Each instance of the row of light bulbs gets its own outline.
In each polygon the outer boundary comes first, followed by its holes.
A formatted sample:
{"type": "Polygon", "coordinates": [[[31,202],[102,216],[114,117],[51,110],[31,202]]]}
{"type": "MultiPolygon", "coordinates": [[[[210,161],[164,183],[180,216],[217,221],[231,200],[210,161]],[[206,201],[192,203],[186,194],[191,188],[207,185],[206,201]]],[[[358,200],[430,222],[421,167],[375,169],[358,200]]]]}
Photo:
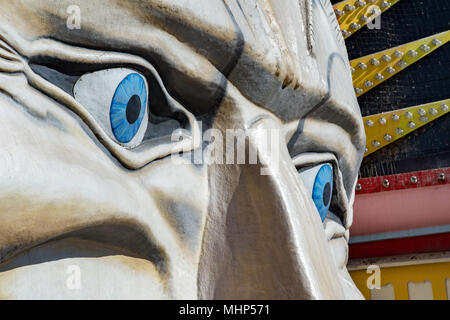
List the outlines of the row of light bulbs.
{"type": "MultiPolygon", "coordinates": [[[[419,117],[419,121],[423,123],[427,122],[429,119],[427,116],[427,111],[420,107],[417,111],[419,117]]],[[[436,108],[432,107],[428,109],[428,113],[432,116],[436,116],[439,112],[436,108]]],[[[404,114],[405,119],[413,119],[413,113],[407,110],[404,114]]],[[[443,113],[448,112],[449,108],[447,104],[441,104],[440,109],[443,113]]],[[[387,121],[386,117],[380,117],[377,122],[381,125],[386,125],[387,121]]],[[[381,142],[373,139],[371,143],[373,147],[377,148],[381,146],[381,142]]],[[[374,122],[370,119],[365,121],[365,127],[374,127],[374,122]]],[[[386,142],[390,142],[393,138],[390,134],[386,133],[383,138],[386,142]]],[[[416,123],[413,120],[409,121],[407,126],[411,129],[413,129],[416,127],[416,123]]],[[[390,118],[394,121],[400,121],[400,116],[394,113],[390,118]]],[[[399,136],[404,134],[404,130],[402,128],[398,127],[395,132],[399,136]]],[[[369,150],[366,148],[365,153],[369,150]]]]}
{"type": "MultiPolygon", "coordinates": [[[[351,13],[356,10],[357,7],[361,8],[365,6],[369,3],[373,5],[373,4],[379,0],[366,0],[368,1],[357,0],[354,5],[347,3],[342,10],[335,8],[335,13],[338,19],[345,16],[347,14],[351,13]]],[[[372,10],[366,14],[370,15],[362,15],[359,19],[361,23],[353,22],[348,27],[353,30],[353,32],[359,30],[362,26],[370,21],[375,18],[377,11],[374,7],[372,10]]],[[[390,7],[392,3],[388,1],[381,1],[380,7],[385,10],[390,7]]],[[[343,29],[342,33],[345,38],[351,35],[352,31],[343,29]]]]}
{"type": "MultiPolygon", "coordinates": [[[[446,178],[446,176],[444,172],[439,172],[437,175],[437,180],[442,183],[443,182],[445,182],[446,178]]],[[[419,183],[419,180],[417,176],[414,175],[410,177],[409,180],[410,183],[415,185],[419,183]]],[[[383,187],[385,188],[389,188],[390,184],[390,183],[389,179],[383,179],[382,184],[383,187]]],[[[363,187],[361,183],[357,183],[356,186],[356,191],[360,191],[364,188],[363,187]]]]}
{"type": "MultiPolygon", "coordinates": [[[[353,4],[355,5],[347,4],[345,5],[344,10],[342,10],[336,9],[335,12],[338,17],[342,17],[343,16],[347,13],[353,12],[357,7],[363,7],[367,5],[366,1],[358,0],[353,4]]],[[[379,5],[383,8],[388,8],[391,4],[390,2],[386,1],[382,1],[379,5]]],[[[378,1],[379,0],[367,0],[368,2],[373,4],[374,3],[378,1]]]]}
{"type": "MultiPolygon", "coordinates": [[[[422,44],[418,49],[425,53],[429,52],[432,49],[426,44],[422,44]]],[[[391,62],[392,58],[389,54],[385,54],[380,58],[383,62],[387,63],[391,62]]],[[[392,66],[388,65],[384,71],[389,74],[394,74],[397,70],[392,66]]],[[[369,62],[371,66],[380,66],[380,61],[375,58],[371,58],[369,62]]],[[[418,56],[418,51],[410,49],[407,53],[410,57],[414,58],[418,56]]],[[[404,68],[408,65],[407,62],[402,59],[397,62],[397,67],[404,68]]],[[[373,79],[380,82],[386,78],[381,73],[377,73],[373,79]]],[[[436,47],[441,45],[443,43],[437,38],[431,40],[432,45],[436,47]]],[[[366,70],[368,66],[363,62],[358,62],[357,68],[361,70],[366,70]]],[[[364,80],[364,87],[371,88],[374,84],[374,82],[370,80],[364,80]]],[[[395,50],[393,54],[394,58],[399,58],[403,56],[403,52],[399,50],[395,50]]],[[[358,94],[364,93],[364,89],[355,86],[355,92],[358,94]]],[[[350,67],[352,74],[356,72],[355,67],[350,67]]]]}

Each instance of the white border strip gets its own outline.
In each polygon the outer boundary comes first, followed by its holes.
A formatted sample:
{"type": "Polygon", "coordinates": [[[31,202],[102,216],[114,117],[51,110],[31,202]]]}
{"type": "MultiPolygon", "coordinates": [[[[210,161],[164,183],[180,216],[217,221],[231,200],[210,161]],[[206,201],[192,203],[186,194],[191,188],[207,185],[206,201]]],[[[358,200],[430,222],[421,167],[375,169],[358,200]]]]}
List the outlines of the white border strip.
{"type": "Polygon", "coordinates": [[[444,233],[450,232],[450,225],[444,225],[442,226],[438,226],[423,228],[404,230],[393,232],[382,233],[360,236],[350,237],[349,243],[352,244],[370,242],[391,239],[403,238],[419,236],[444,233]]]}

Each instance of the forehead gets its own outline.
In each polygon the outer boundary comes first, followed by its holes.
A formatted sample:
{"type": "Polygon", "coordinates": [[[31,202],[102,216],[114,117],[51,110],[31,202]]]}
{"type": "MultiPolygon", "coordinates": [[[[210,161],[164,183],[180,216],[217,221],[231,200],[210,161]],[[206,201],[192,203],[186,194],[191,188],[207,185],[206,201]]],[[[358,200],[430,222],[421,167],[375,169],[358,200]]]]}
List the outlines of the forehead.
{"type": "MultiPolygon", "coordinates": [[[[131,54],[145,59],[155,67],[170,94],[196,115],[213,114],[220,105],[228,85],[233,85],[247,99],[254,104],[268,110],[285,122],[302,119],[302,133],[297,140],[289,144],[294,155],[303,152],[332,152],[337,155],[346,181],[347,191],[351,189],[364,145],[364,133],[358,105],[354,94],[347,55],[331,5],[328,0],[198,0],[194,1],[176,0],[39,0],[24,0],[20,1],[0,0],[0,36],[24,39],[24,57],[27,45],[44,38],[74,47],[131,54]],[[78,18],[81,28],[68,28],[68,23],[78,18]]],[[[37,62],[47,53],[36,51],[31,60],[37,62]]]]}
{"type": "Polygon", "coordinates": [[[328,89],[326,83],[329,50],[335,51],[346,59],[345,48],[332,45],[336,40],[325,8],[321,0],[249,0],[243,1],[209,0],[188,1],[176,0],[98,0],[94,1],[80,0],[28,0],[18,1],[0,0],[3,9],[0,18],[12,26],[28,39],[49,38],[73,45],[103,50],[126,52],[141,56],[155,65],[173,95],[196,113],[207,112],[214,104],[217,93],[224,90],[224,85],[229,81],[243,92],[253,102],[272,111],[285,121],[299,118],[308,111],[308,106],[315,106],[326,94],[328,89]],[[79,12],[81,29],[69,29],[66,24],[79,12]],[[323,35],[332,35],[332,41],[326,41],[328,46],[320,46],[323,35]],[[313,24],[319,29],[314,32],[313,24]]]}

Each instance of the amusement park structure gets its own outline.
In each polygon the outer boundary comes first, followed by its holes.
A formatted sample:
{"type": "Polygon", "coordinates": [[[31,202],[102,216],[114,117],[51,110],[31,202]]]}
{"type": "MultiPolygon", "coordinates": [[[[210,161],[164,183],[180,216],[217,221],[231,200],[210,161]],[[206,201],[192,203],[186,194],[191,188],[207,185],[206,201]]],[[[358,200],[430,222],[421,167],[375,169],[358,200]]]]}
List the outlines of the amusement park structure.
{"type": "Polygon", "coordinates": [[[450,47],[446,44],[450,39],[450,3],[446,1],[417,1],[413,0],[365,1],[347,0],[334,3],[334,9],[344,36],[349,54],[354,87],[362,112],[366,134],[366,149],[356,189],[353,225],[351,229],[348,269],[355,283],[367,299],[450,299],[450,192],[449,121],[448,114],[450,103],[450,47]],[[378,285],[372,281],[376,272],[380,278],[378,285]]]}

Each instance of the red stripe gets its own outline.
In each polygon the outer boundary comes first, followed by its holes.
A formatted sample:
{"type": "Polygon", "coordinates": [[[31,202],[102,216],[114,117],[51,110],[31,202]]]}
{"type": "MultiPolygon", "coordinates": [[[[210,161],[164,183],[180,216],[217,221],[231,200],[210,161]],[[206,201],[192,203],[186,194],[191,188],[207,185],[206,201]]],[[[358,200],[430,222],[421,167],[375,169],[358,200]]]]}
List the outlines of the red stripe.
{"type": "Polygon", "coordinates": [[[450,233],[444,233],[440,234],[437,234],[405,238],[384,240],[363,243],[349,244],[349,259],[392,256],[404,254],[425,253],[429,252],[448,251],[450,250],[450,233]]]}
{"type": "Polygon", "coordinates": [[[450,204],[450,183],[437,186],[433,186],[415,189],[397,190],[389,192],[383,192],[360,195],[356,197],[353,208],[354,214],[353,223],[350,230],[351,236],[361,236],[375,234],[441,226],[450,225],[450,216],[449,212],[450,204]]]}
{"type": "Polygon", "coordinates": [[[356,190],[356,195],[361,194],[388,191],[431,186],[446,184],[450,178],[450,167],[448,168],[443,168],[428,170],[404,173],[400,174],[365,178],[359,179],[357,183],[361,185],[361,190],[356,190]],[[437,178],[441,172],[445,175],[445,179],[442,181],[437,178]],[[386,180],[390,183],[388,187],[383,186],[383,181],[386,180]],[[410,181],[414,175],[417,179],[417,184],[410,181]]]}

